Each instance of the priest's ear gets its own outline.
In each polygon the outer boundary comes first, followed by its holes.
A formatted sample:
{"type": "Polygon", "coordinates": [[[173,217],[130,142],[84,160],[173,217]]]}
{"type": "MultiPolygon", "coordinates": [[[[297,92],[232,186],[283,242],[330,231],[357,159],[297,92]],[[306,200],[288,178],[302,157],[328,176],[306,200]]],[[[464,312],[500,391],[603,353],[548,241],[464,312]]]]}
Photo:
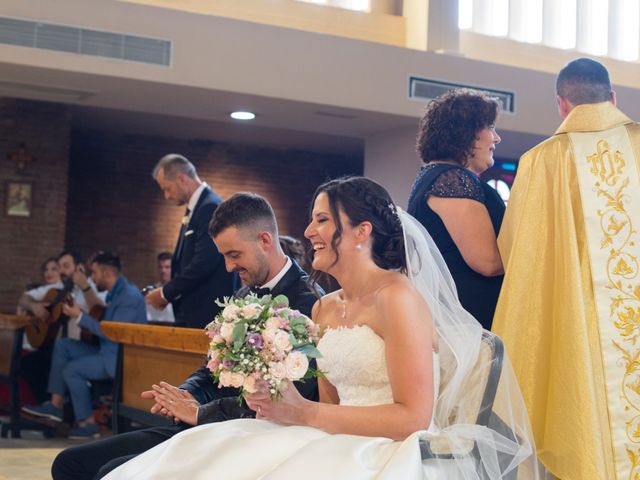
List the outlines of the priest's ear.
{"type": "Polygon", "coordinates": [[[557,94],[556,98],[558,105],[559,114],[563,120],[565,119],[574,107],[574,106],[570,101],[563,97],[557,94]]]}
{"type": "Polygon", "coordinates": [[[617,105],[617,101],[616,92],[612,90],[610,93],[610,99],[611,103],[615,106],[617,105]]]}

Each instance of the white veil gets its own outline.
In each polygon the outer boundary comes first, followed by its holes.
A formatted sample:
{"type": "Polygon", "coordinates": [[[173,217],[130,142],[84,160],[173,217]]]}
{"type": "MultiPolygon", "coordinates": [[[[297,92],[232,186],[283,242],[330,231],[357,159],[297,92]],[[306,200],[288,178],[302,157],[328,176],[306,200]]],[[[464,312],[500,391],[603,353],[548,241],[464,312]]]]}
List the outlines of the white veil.
{"type": "Polygon", "coordinates": [[[510,363],[499,338],[487,331],[460,304],[454,282],[443,258],[433,240],[421,224],[409,214],[397,208],[403,228],[408,277],[428,303],[439,339],[440,387],[434,408],[434,428],[421,434],[421,448],[424,465],[434,465],[437,472],[447,472],[443,478],[468,479],[526,479],[543,478],[542,467],[538,464],[526,409],[510,363]]]}

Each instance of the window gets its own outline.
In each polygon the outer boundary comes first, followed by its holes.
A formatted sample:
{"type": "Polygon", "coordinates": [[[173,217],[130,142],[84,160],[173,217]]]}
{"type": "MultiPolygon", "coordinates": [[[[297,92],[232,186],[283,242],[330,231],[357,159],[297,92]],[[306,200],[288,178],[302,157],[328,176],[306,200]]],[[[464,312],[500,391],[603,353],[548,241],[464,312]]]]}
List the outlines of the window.
{"type": "Polygon", "coordinates": [[[537,43],[556,48],[571,49],[588,54],[606,56],[628,61],[637,61],[640,55],[640,0],[458,0],[459,16],[458,24],[460,29],[493,36],[503,36],[520,42],[537,43]]]}
{"type": "Polygon", "coordinates": [[[311,3],[321,5],[343,8],[349,10],[369,12],[370,10],[370,0],[297,0],[307,3],[311,3]]]}

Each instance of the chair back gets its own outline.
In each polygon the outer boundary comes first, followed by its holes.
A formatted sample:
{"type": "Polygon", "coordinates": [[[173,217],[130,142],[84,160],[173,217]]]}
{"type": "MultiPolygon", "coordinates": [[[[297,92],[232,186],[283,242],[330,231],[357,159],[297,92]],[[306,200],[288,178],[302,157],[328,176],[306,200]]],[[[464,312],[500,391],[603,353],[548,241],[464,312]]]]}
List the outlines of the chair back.
{"type": "MultiPolygon", "coordinates": [[[[504,355],[504,347],[500,338],[488,331],[483,331],[481,344],[477,364],[467,379],[464,387],[465,395],[460,400],[460,404],[450,417],[451,422],[488,426],[492,419],[493,406],[501,374],[504,355]]],[[[428,440],[420,439],[420,446],[423,460],[438,457],[444,458],[451,457],[453,454],[447,441],[436,437],[428,440]]],[[[465,454],[470,454],[475,447],[474,442],[470,441],[463,452],[455,452],[456,455],[465,454]]],[[[440,384],[441,391],[446,385],[449,379],[442,374],[440,384]]]]}

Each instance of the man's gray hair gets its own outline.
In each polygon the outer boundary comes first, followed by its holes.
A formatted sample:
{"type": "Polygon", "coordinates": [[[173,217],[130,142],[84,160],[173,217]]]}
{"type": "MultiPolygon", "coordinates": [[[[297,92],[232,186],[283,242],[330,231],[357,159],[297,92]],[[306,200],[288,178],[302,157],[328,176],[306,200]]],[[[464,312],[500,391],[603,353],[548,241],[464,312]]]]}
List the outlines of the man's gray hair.
{"type": "Polygon", "coordinates": [[[579,58],[570,62],[559,72],[556,83],[556,89],[557,95],[567,100],[574,105],[589,104],[610,101],[612,97],[612,89],[607,69],[600,63],[594,60],[587,58],[579,58]]]}
{"type": "Polygon", "coordinates": [[[161,169],[163,171],[165,179],[172,181],[175,180],[177,174],[182,173],[193,179],[197,179],[197,173],[194,165],[185,157],[178,154],[172,153],[161,158],[155,166],[152,172],[152,176],[155,180],[161,169]]]}

